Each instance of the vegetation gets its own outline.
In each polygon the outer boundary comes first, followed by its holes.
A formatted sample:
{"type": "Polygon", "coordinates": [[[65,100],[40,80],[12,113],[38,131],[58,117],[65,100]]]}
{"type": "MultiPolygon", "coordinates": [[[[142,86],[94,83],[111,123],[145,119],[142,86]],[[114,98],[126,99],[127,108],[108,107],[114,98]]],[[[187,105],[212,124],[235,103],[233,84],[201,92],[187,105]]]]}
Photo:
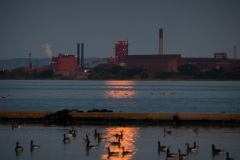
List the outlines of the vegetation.
{"type": "Polygon", "coordinates": [[[196,66],[188,64],[189,65],[183,65],[178,67],[179,72],[172,72],[158,71],[151,73],[145,69],[141,68],[133,68],[127,69],[121,66],[112,66],[111,68],[97,67],[93,68],[93,70],[87,73],[75,71],[70,71],[62,73],[63,72],[55,72],[52,70],[43,71],[39,72],[33,71],[35,72],[25,72],[21,69],[12,71],[6,70],[0,70],[0,79],[74,79],[97,80],[153,80],[164,80],[168,79],[177,80],[195,80],[193,79],[200,80],[240,80],[240,68],[234,68],[230,71],[226,71],[222,68],[209,70],[204,72],[199,70],[196,66]]]}
{"type": "Polygon", "coordinates": [[[141,68],[135,68],[127,69],[123,67],[119,66],[113,66],[110,68],[96,67],[94,68],[92,73],[89,74],[88,79],[94,80],[97,79],[119,79],[123,80],[128,79],[145,79],[149,77],[147,70],[145,70],[141,68]]]}

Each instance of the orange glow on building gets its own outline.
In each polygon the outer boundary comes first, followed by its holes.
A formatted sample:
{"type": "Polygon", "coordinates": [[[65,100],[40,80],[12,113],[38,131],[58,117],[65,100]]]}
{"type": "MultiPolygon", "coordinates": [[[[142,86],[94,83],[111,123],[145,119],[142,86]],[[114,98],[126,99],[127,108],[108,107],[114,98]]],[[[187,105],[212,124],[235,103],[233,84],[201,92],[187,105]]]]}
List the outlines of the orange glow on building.
{"type": "Polygon", "coordinates": [[[136,153],[137,149],[135,145],[134,146],[135,140],[138,136],[139,132],[139,128],[135,127],[110,127],[108,128],[107,129],[107,134],[106,136],[108,140],[108,143],[105,144],[105,148],[104,151],[106,153],[101,156],[102,159],[123,160],[127,160],[132,159],[133,155],[136,153]],[[113,135],[117,134],[121,134],[121,130],[123,134],[122,140],[121,138],[120,141],[121,144],[119,146],[115,146],[111,145],[111,142],[115,142],[119,140],[114,136],[113,135]],[[109,147],[111,152],[118,152],[120,153],[116,156],[110,156],[109,157],[107,148],[109,147]],[[125,151],[129,151],[133,152],[132,154],[128,155],[123,155],[122,152],[122,147],[124,147],[125,151]]]}

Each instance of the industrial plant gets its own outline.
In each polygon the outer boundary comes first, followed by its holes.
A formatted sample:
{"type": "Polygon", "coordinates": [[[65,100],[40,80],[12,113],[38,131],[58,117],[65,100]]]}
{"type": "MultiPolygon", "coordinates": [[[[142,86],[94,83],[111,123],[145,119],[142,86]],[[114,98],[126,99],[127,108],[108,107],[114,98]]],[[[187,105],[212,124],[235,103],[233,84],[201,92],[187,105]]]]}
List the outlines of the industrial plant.
{"type": "Polygon", "coordinates": [[[57,57],[52,57],[49,65],[33,69],[31,61],[31,52],[29,55],[29,67],[21,67],[26,71],[42,71],[51,70],[60,72],[73,70],[81,72],[84,72],[86,69],[91,70],[89,65],[100,62],[104,61],[108,62],[101,66],[110,67],[116,65],[122,66],[128,69],[131,68],[141,68],[145,69],[149,72],[162,71],[169,72],[173,71],[174,72],[178,72],[178,67],[182,65],[189,64],[193,65],[197,67],[202,71],[206,71],[214,69],[218,69],[222,68],[226,71],[230,71],[232,69],[236,67],[240,67],[240,59],[237,59],[237,48],[238,47],[234,46],[234,59],[229,59],[226,53],[215,53],[212,58],[185,58],[180,55],[182,54],[167,54],[163,53],[163,30],[161,27],[159,30],[159,53],[154,55],[128,55],[128,48],[129,44],[128,40],[126,41],[117,41],[114,48],[115,50],[115,55],[100,59],[96,61],[88,63],[84,63],[84,43],[77,43],[77,55],[63,54],[59,53],[57,57]]]}

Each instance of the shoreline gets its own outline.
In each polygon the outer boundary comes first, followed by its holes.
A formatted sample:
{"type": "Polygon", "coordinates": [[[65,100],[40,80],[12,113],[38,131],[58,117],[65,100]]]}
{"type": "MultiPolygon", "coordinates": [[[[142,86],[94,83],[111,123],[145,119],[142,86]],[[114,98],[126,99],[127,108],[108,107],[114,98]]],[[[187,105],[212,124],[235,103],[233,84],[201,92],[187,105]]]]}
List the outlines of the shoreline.
{"type": "Polygon", "coordinates": [[[183,114],[179,113],[125,113],[103,112],[72,112],[68,110],[63,110],[56,112],[20,111],[0,111],[0,123],[8,123],[12,122],[19,123],[33,123],[54,124],[67,125],[71,124],[90,125],[139,125],[143,126],[156,125],[181,125],[204,126],[231,126],[240,127],[240,114],[228,114],[224,113],[216,114],[206,114],[208,113],[202,114],[188,113],[183,114]]]}
{"type": "Polygon", "coordinates": [[[234,79],[94,79],[96,80],[90,79],[64,79],[48,78],[50,79],[45,78],[43,79],[0,79],[0,81],[3,80],[34,80],[32,81],[37,80],[61,80],[59,81],[64,80],[73,80],[90,81],[240,81],[240,80],[234,79]]]}

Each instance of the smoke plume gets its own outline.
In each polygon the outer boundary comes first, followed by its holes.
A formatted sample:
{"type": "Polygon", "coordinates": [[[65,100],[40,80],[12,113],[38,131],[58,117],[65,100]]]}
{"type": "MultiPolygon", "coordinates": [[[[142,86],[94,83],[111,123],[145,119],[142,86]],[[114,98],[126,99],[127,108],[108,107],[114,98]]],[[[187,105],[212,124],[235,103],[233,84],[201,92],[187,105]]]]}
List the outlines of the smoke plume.
{"type": "Polygon", "coordinates": [[[44,43],[43,45],[42,43],[42,47],[47,55],[48,55],[49,58],[52,58],[52,52],[49,44],[48,43],[44,43]]]}

